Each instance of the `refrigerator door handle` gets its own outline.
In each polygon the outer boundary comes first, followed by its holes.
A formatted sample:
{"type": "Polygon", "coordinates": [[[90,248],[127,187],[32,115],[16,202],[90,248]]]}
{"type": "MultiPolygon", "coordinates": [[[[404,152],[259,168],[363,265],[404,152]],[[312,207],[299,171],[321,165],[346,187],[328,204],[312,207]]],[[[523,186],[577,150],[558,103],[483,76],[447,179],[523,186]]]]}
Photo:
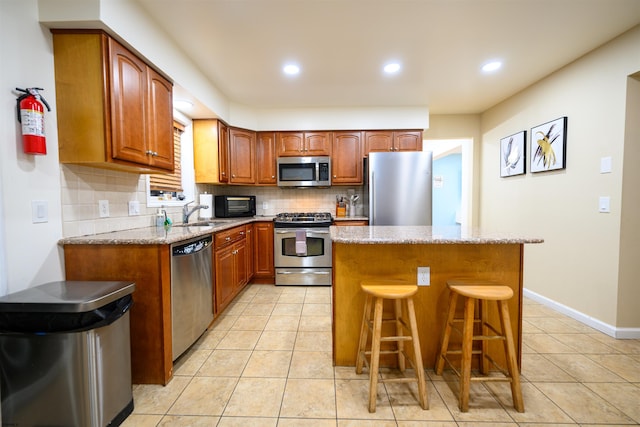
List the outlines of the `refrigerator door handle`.
{"type": "Polygon", "coordinates": [[[369,193],[369,199],[370,203],[369,212],[369,225],[375,225],[375,214],[376,210],[375,201],[375,194],[374,187],[375,177],[375,173],[372,169],[370,172],[369,193]]]}

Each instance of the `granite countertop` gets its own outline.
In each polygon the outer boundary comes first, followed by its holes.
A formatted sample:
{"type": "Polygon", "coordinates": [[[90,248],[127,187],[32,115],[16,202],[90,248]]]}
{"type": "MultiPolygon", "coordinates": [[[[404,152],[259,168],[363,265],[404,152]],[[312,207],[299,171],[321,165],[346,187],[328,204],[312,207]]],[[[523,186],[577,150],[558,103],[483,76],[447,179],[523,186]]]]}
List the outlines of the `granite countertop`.
{"type": "Polygon", "coordinates": [[[129,245],[138,244],[145,245],[168,244],[183,241],[202,236],[226,230],[237,226],[259,221],[270,221],[274,218],[270,216],[257,216],[250,218],[220,219],[216,218],[206,221],[210,223],[217,223],[214,225],[205,225],[204,221],[185,226],[181,225],[174,225],[168,228],[147,227],[127,230],[75,237],[64,238],[57,242],[61,245],[86,244],[101,245],[129,245]]]}
{"type": "Polygon", "coordinates": [[[506,232],[496,232],[478,229],[470,229],[453,226],[343,226],[337,227],[333,225],[330,229],[330,235],[333,242],[348,244],[510,244],[543,243],[544,239],[536,237],[528,237],[506,232]]]}

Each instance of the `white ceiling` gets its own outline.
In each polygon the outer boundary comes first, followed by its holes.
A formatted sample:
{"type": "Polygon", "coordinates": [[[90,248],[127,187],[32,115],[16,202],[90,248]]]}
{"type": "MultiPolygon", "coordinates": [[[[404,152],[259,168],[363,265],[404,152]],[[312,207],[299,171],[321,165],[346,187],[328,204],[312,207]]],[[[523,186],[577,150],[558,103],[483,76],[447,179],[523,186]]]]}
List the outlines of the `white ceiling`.
{"type": "Polygon", "coordinates": [[[640,23],[640,0],[181,0],[138,0],[151,17],[166,31],[229,101],[255,108],[345,107],[428,107],[432,114],[480,113],[640,23]],[[497,73],[489,75],[481,73],[480,66],[490,59],[501,59],[505,64],[497,73]],[[382,66],[391,59],[402,63],[402,71],[394,76],[383,76],[382,66]],[[300,64],[301,74],[293,78],[284,76],[281,70],[287,60],[300,64]]]}

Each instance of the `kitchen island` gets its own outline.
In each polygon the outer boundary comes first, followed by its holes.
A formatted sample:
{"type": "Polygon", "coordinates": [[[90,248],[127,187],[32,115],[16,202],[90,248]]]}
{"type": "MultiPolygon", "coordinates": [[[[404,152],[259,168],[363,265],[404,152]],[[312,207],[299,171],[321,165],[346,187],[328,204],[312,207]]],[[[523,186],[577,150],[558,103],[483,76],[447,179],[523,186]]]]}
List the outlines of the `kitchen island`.
{"type": "MultiPolygon", "coordinates": [[[[429,370],[434,366],[448,306],[448,293],[446,283],[450,278],[471,278],[479,280],[499,282],[513,288],[514,296],[509,302],[509,306],[519,365],[521,360],[522,326],[522,301],[524,244],[542,243],[543,239],[455,227],[407,226],[335,226],[330,229],[333,254],[333,351],[334,363],[339,366],[355,366],[359,332],[365,297],[359,286],[362,280],[387,278],[416,283],[418,267],[430,267],[429,286],[421,286],[414,298],[424,366],[429,370]]],[[[489,349],[490,354],[500,363],[505,363],[500,347],[502,343],[492,342],[489,349]]],[[[493,324],[499,325],[494,306],[489,316],[493,324]]],[[[393,359],[381,359],[381,365],[393,366],[393,359]]]]}

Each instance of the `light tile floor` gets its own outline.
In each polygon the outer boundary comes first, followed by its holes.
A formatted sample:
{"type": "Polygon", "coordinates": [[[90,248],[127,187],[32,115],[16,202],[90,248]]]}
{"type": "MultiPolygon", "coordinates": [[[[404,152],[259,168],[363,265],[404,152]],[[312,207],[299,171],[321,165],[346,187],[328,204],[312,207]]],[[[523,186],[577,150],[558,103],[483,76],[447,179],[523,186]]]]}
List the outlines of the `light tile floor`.
{"type": "Polygon", "coordinates": [[[367,410],[368,382],[366,374],[356,375],[353,368],[333,367],[331,355],[331,287],[276,287],[272,285],[251,285],[244,290],[222,316],[176,364],[174,377],[167,386],[133,385],[135,411],[124,422],[123,427],[140,426],[319,426],[513,426],[640,425],[640,340],[616,340],[535,302],[525,300],[523,319],[522,385],[526,412],[518,413],[512,408],[510,390],[507,383],[472,383],[469,413],[460,413],[455,394],[457,386],[450,372],[438,377],[427,369],[430,410],[421,410],[415,399],[416,386],[403,384],[380,384],[378,391],[377,411],[371,415],[367,410]]]}

